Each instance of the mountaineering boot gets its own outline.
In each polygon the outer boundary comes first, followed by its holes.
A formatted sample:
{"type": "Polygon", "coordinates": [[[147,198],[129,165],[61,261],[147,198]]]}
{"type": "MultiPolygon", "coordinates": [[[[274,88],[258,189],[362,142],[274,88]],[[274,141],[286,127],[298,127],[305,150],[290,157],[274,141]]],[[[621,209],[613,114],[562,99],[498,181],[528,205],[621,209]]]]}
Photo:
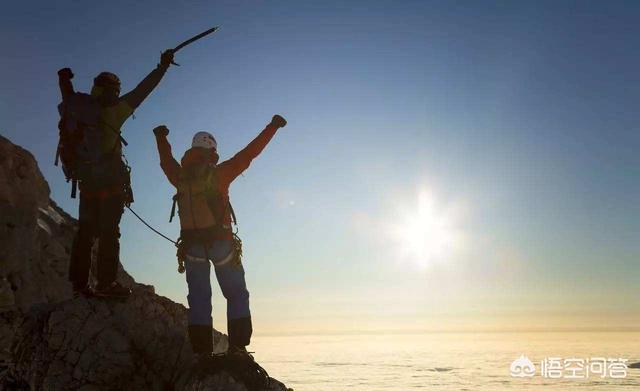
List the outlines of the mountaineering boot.
{"type": "Polygon", "coordinates": [[[213,329],[212,325],[188,325],[188,334],[189,338],[192,348],[193,352],[198,355],[205,356],[203,355],[211,356],[213,351],[213,329]]]}
{"type": "Polygon", "coordinates": [[[237,346],[233,345],[229,345],[228,349],[226,353],[227,357],[231,359],[242,360],[254,361],[254,359],[250,352],[247,351],[246,347],[237,346]]]}
{"type": "Polygon", "coordinates": [[[266,370],[256,363],[252,355],[245,348],[250,342],[252,331],[252,325],[251,316],[236,319],[228,319],[228,325],[229,347],[225,356],[225,366],[232,374],[236,379],[245,383],[249,390],[262,390],[269,387],[270,382],[270,378],[266,370]]]}
{"type": "Polygon", "coordinates": [[[131,294],[131,289],[125,287],[115,281],[108,285],[104,285],[99,283],[96,287],[94,295],[99,297],[114,298],[128,298],[131,294]]]}
{"type": "Polygon", "coordinates": [[[229,340],[229,344],[238,347],[242,347],[246,346],[250,344],[250,340],[252,333],[252,320],[250,315],[249,316],[236,319],[228,319],[227,326],[229,340]]]}
{"type": "Polygon", "coordinates": [[[244,346],[229,345],[225,358],[225,367],[232,375],[235,379],[244,383],[250,391],[268,389],[270,386],[270,378],[266,370],[258,364],[244,346]]]}
{"type": "Polygon", "coordinates": [[[195,358],[195,363],[194,368],[196,372],[205,373],[213,373],[222,368],[222,364],[221,355],[213,355],[213,328],[211,324],[207,325],[188,325],[188,335],[195,358]]]}

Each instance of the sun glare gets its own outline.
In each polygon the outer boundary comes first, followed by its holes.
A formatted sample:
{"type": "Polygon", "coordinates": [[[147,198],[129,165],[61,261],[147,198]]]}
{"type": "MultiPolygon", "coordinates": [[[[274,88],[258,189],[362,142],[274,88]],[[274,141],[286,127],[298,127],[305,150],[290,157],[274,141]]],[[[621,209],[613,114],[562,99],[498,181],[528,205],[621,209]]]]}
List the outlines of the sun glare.
{"type": "Polygon", "coordinates": [[[457,225],[458,219],[454,209],[447,205],[440,205],[429,191],[423,189],[418,192],[417,202],[407,207],[402,207],[398,212],[398,217],[391,227],[390,234],[397,246],[398,257],[400,261],[412,263],[422,269],[426,269],[431,264],[450,260],[460,245],[460,235],[457,225]]]}

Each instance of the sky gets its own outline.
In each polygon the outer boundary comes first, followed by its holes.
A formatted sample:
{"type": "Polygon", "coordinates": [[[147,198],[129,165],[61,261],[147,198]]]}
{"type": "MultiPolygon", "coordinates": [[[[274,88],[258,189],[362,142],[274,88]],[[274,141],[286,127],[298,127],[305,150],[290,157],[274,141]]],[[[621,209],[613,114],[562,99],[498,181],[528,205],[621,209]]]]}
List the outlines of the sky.
{"type": "MultiPolygon", "coordinates": [[[[162,51],[214,25],[222,26],[218,32],[180,51],[160,85],[122,128],[129,145],[124,151],[133,171],[134,209],[162,232],[177,238],[180,224],[167,222],[174,190],[161,172],[151,129],[166,123],[176,157],[183,155],[195,131],[208,130],[216,136],[222,160],[244,147],[278,112],[289,121],[247,171],[233,183],[230,192],[244,246],[244,261],[256,334],[275,333],[454,330],[638,329],[640,322],[640,202],[640,136],[637,110],[640,99],[640,3],[631,1],[460,2],[456,1],[242,1],[202,2],[144,1],[76,2],[10,2],[0,16],[0,134],[33,152],[51,188],[51,198],[76,217],[77,205],[59,167],[52,166],[57,140],[58,68],[72,67],[77,90],[89,91],[93,77],[105,69],[120,75],[124,92],[134,87],[156,64],[162,51]]],[[[121,226],[121,262],[137,281],[156,286],[156,292],[186,305],[186,281],[176,272],[175,249],[125,212],[121,226]]],[[[214,277],[214,325],[225,331],[225,304],[214,277]]]]}

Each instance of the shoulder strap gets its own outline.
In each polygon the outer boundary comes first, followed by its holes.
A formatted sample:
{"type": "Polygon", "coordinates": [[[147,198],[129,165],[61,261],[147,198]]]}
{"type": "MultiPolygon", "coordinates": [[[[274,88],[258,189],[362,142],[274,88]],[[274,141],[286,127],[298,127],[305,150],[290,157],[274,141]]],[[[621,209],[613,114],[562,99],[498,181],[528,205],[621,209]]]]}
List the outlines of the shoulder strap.
{"type": "Polygon", "coordinates": [[[77,179],[73,179],[71,180],[72,184],[71,193],[71,198],[74,199],[76,198],[77,187],[77,183],[78,183],[77,179]]]}
{"type": "MultiPolygon", "coordinates": [[[[124,146],[128,146],[128,143],[124,138],[121,133],[115,129],[109,124],[105,121],[101,119],[99,121],[100,124],[104,125],[112,132],[117,136],[119,142],[124,146]]],[[[114,148],[115,150],[115,145],[114,148]]]]}
{"type": "Polygon", "coordinates": [[[169,222],[172,222],[172,220],[175,215],[177,199],[178,199],[178,193],[176,193],[172,198],[172,207],[171,209],[169,222]]]}
{"type": "Polygon", "coordinates": [[[233,224],[236,226],[237,226],[237,221],[235,213],[233,208],[229,200],[228,205],[230,212],[233,224]]]}

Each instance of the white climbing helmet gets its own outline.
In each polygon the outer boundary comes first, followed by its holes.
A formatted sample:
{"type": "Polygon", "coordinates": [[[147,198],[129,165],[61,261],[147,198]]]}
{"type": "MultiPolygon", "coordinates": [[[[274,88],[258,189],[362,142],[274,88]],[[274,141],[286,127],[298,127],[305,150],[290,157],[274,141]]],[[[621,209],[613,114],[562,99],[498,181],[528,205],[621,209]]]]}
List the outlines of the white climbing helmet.
{"type": "Polygon", "coordinates": [[[205,131],[200,131],[195,134],[192,141],[192,147],[198,147],[217,150],[217,143],[214,137],[209,133],[205,131]]]}

